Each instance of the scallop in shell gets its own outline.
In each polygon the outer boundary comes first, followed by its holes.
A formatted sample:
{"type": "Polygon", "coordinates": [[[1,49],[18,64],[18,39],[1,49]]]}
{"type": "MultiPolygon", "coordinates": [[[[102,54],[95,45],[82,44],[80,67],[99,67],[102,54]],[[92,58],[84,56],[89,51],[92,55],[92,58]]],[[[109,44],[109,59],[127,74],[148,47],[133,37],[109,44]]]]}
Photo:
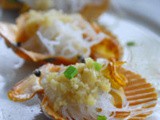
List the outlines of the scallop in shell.
{"type": "MultiPolygon", "coordinates": [[[[123,74],[127,81],[126,85],[121,88],[121,90],[117,88],[116,90],[114,89],[113,88],[110,92],[114,99],[114,108],[110,114],[111,119],[121,119],[138,120],[142,120],[147,118],[153,111],[157,103],[157,94],[155,88],[143,78],[139,75],[133,72],[127,70],[121,67],[117,67],[117,64],[115,67],[115,62],[114,64],[110,64],[113,71],[111,73],[113,76],[113,78],[116,74],[116,78],[115,76],[115,79],[119,79],[123,74]],[[124,106],[123,107],[124,104],[122,103],[128,103],[124,106]],[[118,78],[117,74],[121,75],[118,78]]],[[[53,109],[51,101],[45,93],[43,87],[41,86],[41,82],[42,78],[38,76],[36,77],[35,75],[31,75],[31,76],[25,79],[13,87],[13,89],[9,91],[8,95],[11,100],[21,102],[30,99],[37,93],[40,98],[41,102],[41,106],[45,114],[50,117],[57,120],[62,120],[66,119],[64,118],[58,113],[53,109]]],[[[47,71],[57,72],[64,66],[58,66],[51,64],[47,64],[38,69],[41,71],[41,76],[42,76],[48,73],[47,71]]],[[[97,111],[102,112],[100,111],[104,108],[102,107],[103,108],[98,108],[97,111]]],[[[92,118],[90,115],[90,118],[95,119],[97,118],[92,118]]],[[[121,82],[123,82],[123,78],[121,82]]]]}
{"type": "MultiPolygon", "coordinates": [[[[80,44],[76,43],[76,40],[68,41],[68,43],[70,43],[75,42],[73,46],[75,50],[78,49],[77,53],[74,54],[70,49],[72,48],[67,48],[67,44],[62,46],[63,42],[59,43],[55,47],[53,46],[49,48],[48,49],[48,45],[49,47],[51,42],[47,44],[41,40],[41,36],[37,36],[37,35],[42,23],[47,24],[47,25],[50,24],[50,20],[46,19],[52,14],[52,10],[47,13],[43,12],[41,13],[33,11],[34,14],[38,16],[42,14],[43,15],[47,16],[45,20],[49,20],[49,23],[45,23],[43,20],[39,23],[35,21],[33,20],[31,16],[29,21],[28,17],[30,13],[26,13],[20,16],[17,21],[17,25],[13,24],[5,23],[0,23],[0,36],[3,37],[9,47],[11,47],[15,52],[18,55],[24,59],[28,61],[44,63],[49,62],[56,64],[64,64],[66,65],[75,63],[79,60],[80,56],[89,57],[89,56],[93,58],[94,59],[100,58],[113,59],[119,60],[121,58],[122,54],[122,48],[117,39],[112,33],[100,26],[95,23],[90,23],[81,18],[80,16],[77,18],[77,15],[73,15],[74,17],[80,21],[84,22],[86,26],[82,25],[78,25],[81,27],[74,26],[78,28],[75,29],[82,29],[82,31],[85,27],[90,26],[88,31],[92,31],[93,32],[83,34],[82,37],[83,37],[81,42],[83,42],[84,38],[88,40],[88,44],[94,44],[85,47],[82,45],[87,43],[80,44]],[[66,48],[63,49],[68,49],[62,51],[63,47],[66,47],[66,48]],[[67,54],[71,56],[72,57],[67,57],[66,58],[67,54]],[[67,51],[71,51],[68,53],[64,53],[67,51]],[[92,36],[93,33],[97,35],[92,36]],[[95,41],[91,40],[95,38],[95,41]],[[34,21],[33,23],[29,23],[33,21],[34,21]],[[96,38],[93,37],[98,37],[96,38]],[[89,42],[94,42],[92,43],[89,42]],[[52,53],[55,52],[54,54],[52,53]]],[[[70,16],[66,18],[65,17],[65,13],[64,16],[61,12],[63,19],[67,20],[73,18],[70,16]]],[[[67,36],[71,37],[71,33],[66,32],[67,36]]],[[[58,12],[53,10],[53,13],[59,14],[55,12],[58,12]]],[[[62,30],[64,29],[60,27],[62,30]]],[[[58,37],[55,38],[59,39],[58,37]]],[[[49,25],[49,26],[47,28],[51,26],[49,25]]],[[[74,28],[69,28],[72,29],[74,28]]],[[[43,31],[46,32],[48,31],[43,31]]],[[[61,34],[63,33],[58,33],[61,34]]],[[[63,36],[62,34],[61,37],[63,36]]]]}

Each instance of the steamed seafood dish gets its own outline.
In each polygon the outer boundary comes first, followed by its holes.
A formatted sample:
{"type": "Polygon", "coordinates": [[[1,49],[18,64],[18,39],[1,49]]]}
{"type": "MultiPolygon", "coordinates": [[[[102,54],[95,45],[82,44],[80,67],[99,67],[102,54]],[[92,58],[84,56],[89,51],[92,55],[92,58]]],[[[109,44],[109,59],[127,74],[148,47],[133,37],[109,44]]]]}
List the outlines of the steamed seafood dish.
{"type": "Polygon", "coordinates": [[[155,106],[157,102],[157,94],[154,88],[151,84],[147,83],[145,79],[141,78],[141,76],[129,71],[128,71],[121,67],[124,62],[116,62],[114,61],[110,62],[103,59],[99,59],[96,61],[88,57],[83,63],[78,63],[67,66],[59,66],[52,64],[47,64],[34,71],[33,74],[23,80],[15,85],[8,93],[9,98],[14,101],[18,102],[22,102],[30,99],[37,94],[41,102],[41,107],[45,114],[49,117],[56,120],[108,120],[117,120],[121,119],[125,120],[143,120],[152,113],[155,106]]]}
{"type": "Polygon", "coordinates": [[[45,10],[53,8],[57,10],[61,10],[68,13],[79,13],[85,18],[90,21],[92,20],[96,20],[100,15],[108,9],[109,4],[109,0],[44,0],[46,1],[42,0],[20,0],[27,5],[29,9],[30,8],[40,10],[45,10]]]}
{"type": "Polygon", "coordinates": [[[26,60],[36,62],[51,62],[57,64],[69,64],[76,63],[79,59],[83,58],[92,57],[93,59],[102,58],[109,59],[109,60],[113,59],[120,60],[122,53],[122,49],[120,45],[115,36],[105,29],[95,23],[90,23],[85,20],[78,14],[64,14],[63,12],[52,10],[45,12],[39,12],[32,10],[28,12],[21,15],[17,20],[17,24],[0,23],[0,35],[4,38],[6,42],[18,55],[26,60]]]}
{"type": "MultiPolygon", "coordinates": [[[[124,53],[128,52],[127,54],[133,54],[131,49],[136,45],[133,41],[126,43],[129,40],[118,41],[117,37],[106,28],[99,24],[104,22],[102,21],[98,22],[98,18],[109,8],[109,0],[0,0],[0,10],[8,11],[13,10],[18,16],[14,23],[0,22],[0,36],[4,41],[4,46],[12,48],[5,53],[5,54],[9,56],[9,51],[15,55],[17,59],[12,64],[8,64],[8,66],[13,66],[13,69],[8,70],[1,68],[4,75],[0,76],[0,82],[5,82],[4,86],[0,85],[4,91],[4,97],[8,99],[2,103],[8,110],[12,109],[8,116],[4,115],[6,119],[39,119],[36,115],[41,112],[52,120],[145,120],[158,111],[159,113],[159,102],[158,93],[153,85],[149,81],[138,74],[128,70],[122,65],[129,61],[122,61],[122,59],[132,59],[132,57],[138,58],[137,61],[141,60],[139,64],[146,65],[140,58],[133,55],[127,56],[123,55],[123,50],[122,45],[126,44],[129,49],[124,48],[124,53]],[[14,85],[9,83],[10,81],[15,83],[14,79],[19,78],[18,74],[26,74],[34,69],[34,71],[14,85]],[[33,111],[35,105],[29,104],[21,106],[21,102],[26,102],[30,99],[32,104],[34,99],[34,103],[39,103],[34,112],[33,111]],[[32,117],[25,116],[22,118],[18,111],[15,110],[16,106],[15,102],[19,102],[18,107],[23,113],[31,116],[32,117]],[[3,76],[7,80],[3,80],[3,76]],[[5,102],[9,102],[6,106],[5,102]],[[130,53],[126,50],[131,50],[130,53]],[[15,74],[12,75],[12,70],[15,74]],[[13,114],[12,118],[9,116],[13,114]],[[18,55],[21,59],[17,58],[18,55]],[[8,80],[8,74],[10,80],[8,80]]],[[[120,28],[116,26],[113,32],[122,34],[121,30],[126,30],[128,22],[122,22],[117,23],[120,28]]],[[[7,110],[0,107],[0,119],[3,119],[3,110],[7,110]]],[[[129,33],[132,31],[125,31],[125,35],[132,36],[137,34],[129,33]]],[[[120,38],[129,39],[126,37],[117,34],[120,38]]],[[[137,65],[133,60],[129,60],[132,64],[137,65]]],[[[152,67],[151,72],[155,72],[152,67]]],[[[145,48],[142,52],[146,53],[145,48]]],[[[108,19],[105,21],[111,23],[108,19]]],[[[141,49],[140,43],[138,47],[141,49]]],[[[140,52],[136,48],[136,52],[140,52]]],[[[157,65],[156,61],[153,65],[157,65]]],[[[118,11],[117,14],[122,13],[118,11]]],[[[145,67],[149,68],[150,66],[145,67]]]]}
{"type": "Polygon", "coordinates": [[[8,9],[21,9],[21,11],[26,11],[30,9],[42,10],[46,10],[53,9],[53,8],[57,10],[61,10],[67,13],[80,13],[88,20],[93,20],[97,19],[100,15],[108,9],[109,4],[109,0],[1,0],[0,3],[3,8],[8,9]]]}

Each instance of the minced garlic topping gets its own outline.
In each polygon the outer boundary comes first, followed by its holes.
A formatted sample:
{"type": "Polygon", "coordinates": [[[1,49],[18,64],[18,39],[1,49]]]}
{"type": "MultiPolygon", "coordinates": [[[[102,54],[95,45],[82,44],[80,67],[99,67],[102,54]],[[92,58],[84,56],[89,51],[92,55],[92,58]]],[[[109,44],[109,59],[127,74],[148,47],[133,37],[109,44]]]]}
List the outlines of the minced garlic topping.
{"type": "Polygon", "coordinates": [[[78,70],[78,74],[71,79],[66,78],[64,74],[65,70],[70,66],[66,67],[65,67],[59,72],[49,72],[46,77],[42,80],[42,85],[44,89],[45,93],[48,97],[50,101],[53,105],[52,107],[57,111],[62,107],[64,106],[77,104],[80,105],[87,105],[92,106],[97,103],[96,102],[99,97],[99,94],[104,93],[108,93],[110,90],[111,89],[109,81],[107,78],[105,78],[101,72],[104,66],[103,65],[100,71],[98,71],[96,70],[94,64],[96,62],[91,59],[89,58],[85,60],[87,62],[85,63],[78,63],[75,65],[71,65],[74,67],[78,70]]]}

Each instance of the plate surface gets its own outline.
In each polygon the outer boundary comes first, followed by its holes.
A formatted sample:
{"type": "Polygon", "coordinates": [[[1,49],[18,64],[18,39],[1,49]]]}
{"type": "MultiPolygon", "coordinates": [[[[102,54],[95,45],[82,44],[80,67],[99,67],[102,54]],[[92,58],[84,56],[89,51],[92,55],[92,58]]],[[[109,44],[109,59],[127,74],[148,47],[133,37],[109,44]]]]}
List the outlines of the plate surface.
{"type": "MultiPolygon", "coordinates": [[[[124,48],[124,55],[122,59],[123,60],[128,62],[125,65],[125,67],[131,70],[141,74],[143,77],[147,78],[148,82],[150,82],[154,84],[158,91],[160,91],[160,81],[159,83],[160,77],[160,63],[160,46],[160,37],[156,34],[142,26],[138,24],[132,22],[132,21],[124,19],[121,19],[117,17],[112,14],[103,14],[100,18],[99,22],[111,30],[117,36],[121,43],[124,48]],[[131,41],[135,43],[135,45],[134,46],[130,46],[130,47],[126,45],[126,43],[131,41]]],[[[27,102],[23,103],[15,103],[9,100],[8,99],[7,95],[7,91],[16,83],[23,78],[30,74],[37,66],[34,64],[25,62],[15,54],[13,53],[11,49],[7,48],[2,39],[0,39],[0,92],[0,120],[47,120],[47,119],[43,114],[40,109],[39,104],[36,97],[33,99],[27,102]]],[[[158,108],[160,108],[160,104],[156,109],[154,114],[150,117],[149,116],[148,120],[159,120],[160,116],[158,116],[158,108]]]]}

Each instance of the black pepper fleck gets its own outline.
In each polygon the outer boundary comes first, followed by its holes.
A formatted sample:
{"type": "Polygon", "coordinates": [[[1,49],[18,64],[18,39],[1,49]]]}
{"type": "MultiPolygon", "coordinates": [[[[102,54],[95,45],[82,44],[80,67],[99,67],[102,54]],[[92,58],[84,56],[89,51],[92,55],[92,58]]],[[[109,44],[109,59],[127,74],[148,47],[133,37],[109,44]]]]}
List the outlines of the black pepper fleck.
{"type": "Polygon", "coordinates": [[[21,42],[17,42],[17,47],[21,47],[21,42]]]}
{"type": "Polygon", "coordinates": [[[56,58],[48,58],[44,61],[51,63],[56,61],[56,58]]]}
{"type": "Polygon", "coordinates": [[[82,56],[78,56],[78,61],[82,63],[85,63],[85,58],[82,56]]]}
{"type": "Polygon", "coordinates": [[[40,77],[41,75],[41,71],[40,70],[36,70],[33,72],[36,77],[40,77]]]}

